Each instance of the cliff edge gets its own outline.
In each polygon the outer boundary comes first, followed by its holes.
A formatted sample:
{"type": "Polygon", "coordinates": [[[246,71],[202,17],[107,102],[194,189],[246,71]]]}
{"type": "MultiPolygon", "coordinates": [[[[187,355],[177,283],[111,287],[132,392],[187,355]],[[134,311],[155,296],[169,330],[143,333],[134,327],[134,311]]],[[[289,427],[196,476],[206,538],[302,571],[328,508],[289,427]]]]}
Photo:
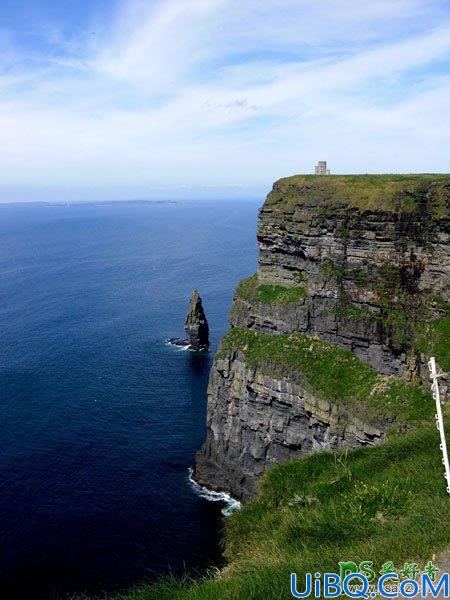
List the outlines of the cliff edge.
{"type": "Polygon", "coordinates": [[[428,391],[427,357],[433,353],[444,372],[450,370],[448,343],[449,330],[450,276],[450,175],[368,175],[364,176],[295,176],[277,181],[260,211],[258,228],[259,260],[257,273],[238,285],[230,315],[231,332],[223,339],[212,368],[208,390],[207,439],[196,459],[195,478],[203,485],[228,492],[244,501],[254,495],[259,477],[271,465],[314,452],[372,445],[384,441],[389,431],[401,433],[434,414],[428,391]]]}

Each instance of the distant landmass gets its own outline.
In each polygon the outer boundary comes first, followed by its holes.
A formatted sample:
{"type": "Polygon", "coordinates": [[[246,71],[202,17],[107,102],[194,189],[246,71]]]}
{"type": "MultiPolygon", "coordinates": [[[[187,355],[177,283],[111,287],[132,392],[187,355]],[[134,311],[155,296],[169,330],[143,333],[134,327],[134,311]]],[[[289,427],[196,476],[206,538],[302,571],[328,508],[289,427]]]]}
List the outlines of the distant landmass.
{"type": "Polygon", "coordinates": [[[84,201],[72,201],[68,202],[60,201],[46,201],[6,202],[0,203],[0,206],[22,205],[33,206],[81,206],[93,206],[100,205],[105,206],[109,205],[130,204],[179,204],[179,201],[173,200],[157,200],[135,199],[129,200],[84,201]]]}

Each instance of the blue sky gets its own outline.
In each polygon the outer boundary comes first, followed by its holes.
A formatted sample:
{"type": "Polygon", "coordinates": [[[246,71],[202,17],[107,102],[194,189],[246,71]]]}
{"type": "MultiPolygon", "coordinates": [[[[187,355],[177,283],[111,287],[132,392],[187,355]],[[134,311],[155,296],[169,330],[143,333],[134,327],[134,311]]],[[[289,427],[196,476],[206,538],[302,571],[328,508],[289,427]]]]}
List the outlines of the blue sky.
{"type": "Polygon", "coordinates": [[[312,171],[316,160],[327,159],[333,172],[449,172],[450,147],[450,0],[374,0],[358,3],[353,0],[82,0],[1,0],[0,13],[0,201],[132,198],[262,197],[275,179],[295,173],[312,171]]]}

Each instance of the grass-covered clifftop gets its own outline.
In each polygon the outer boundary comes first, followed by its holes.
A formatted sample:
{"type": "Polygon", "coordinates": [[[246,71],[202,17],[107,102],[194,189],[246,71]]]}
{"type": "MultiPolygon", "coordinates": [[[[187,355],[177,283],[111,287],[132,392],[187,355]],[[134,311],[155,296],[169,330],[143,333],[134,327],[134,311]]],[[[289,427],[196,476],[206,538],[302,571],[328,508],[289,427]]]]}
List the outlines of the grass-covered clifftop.
{"type": "Polygon", "coordinates": [[[230,562],[226,568],[197,581],[187,578],[182,581],[167,579],[156,585],[138,587],[135,591],[113,598],[120,600],[279,600],[289,597],[289,574],[296,571],[301,582],[306,572],[337,571],[339,561],[355,561],[372,560],[378,572],[384,562],[393,561],[400,569],[405,561],[416,562],[421,566],[435,554],[450,545],[449,499],[446,492],[437,430],[433,424],[398,439],[391,440],[380,446],[336,454],[324,453],[313,455],[275,467],[264,475],[257,498],[225,522],[225,553],[230,562]]]}
{"type": "Polygon", "coordinates": [[[297,175],[281,179],[276,182],[266,200],[265,207],[281,210],[292,210],[295,205],[313,201],[320,205],[342,205],[365,210],[381,210],[389,212],[414,212],[424,205],[424,197],[427,196],[426,201],[430,208],[430,212],[438,217],[444,215],[447,209],[446,202],[449,194],[450,174],[410,174],[406,175],[390,174],[382,175],[329,175],[325,176],[307,175],[297,175]]]}

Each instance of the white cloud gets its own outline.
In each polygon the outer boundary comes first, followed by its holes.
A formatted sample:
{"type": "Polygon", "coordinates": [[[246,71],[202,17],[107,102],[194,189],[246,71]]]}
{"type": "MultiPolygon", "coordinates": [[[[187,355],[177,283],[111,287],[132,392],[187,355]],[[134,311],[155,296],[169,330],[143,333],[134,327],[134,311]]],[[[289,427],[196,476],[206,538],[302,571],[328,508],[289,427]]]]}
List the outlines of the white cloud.
{"type": "Polygon", "coordinates": [[[15,186],[60,186],[112,188],[148,190],[171,186],[268,186],[275,177],[310,169],[317,158],[328,158],[333,169],[344,172],[446,170],[450,146],[449,84],[450,18],[444,3],[415,0],[397,0],[355,4],[349,0],[286,0],[281,4],[272,0],[234,2],[230,0],[161,0],[157,2],[128,1],[94,40],[91,30],[56,54],[42,54],[30,60],[8,39],[7,58],[0,52],[0,146],[7,149],[0,160],[0,177],[9,190],[15,186]]]}

